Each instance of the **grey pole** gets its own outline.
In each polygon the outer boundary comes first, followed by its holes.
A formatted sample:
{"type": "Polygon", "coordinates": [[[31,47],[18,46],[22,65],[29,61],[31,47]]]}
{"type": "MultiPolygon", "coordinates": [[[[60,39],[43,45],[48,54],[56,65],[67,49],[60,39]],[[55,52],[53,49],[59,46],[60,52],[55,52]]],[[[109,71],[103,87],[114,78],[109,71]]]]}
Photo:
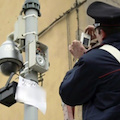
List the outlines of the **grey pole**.
{"type": "MultiPolygon", "coordinates": [[[[25,20],[25,30],[26,28],[25,32],[26,30],[25,43],[25,61],[28,62],[29,58],[29,50],[28,45],[31,41],[36,40],[38,40],[38,22],[37,18],[39,15],[40,17],[40,11],[39,13],[40,5],[38,1],[39,0],[26,0],[24,4],[23,9],[24,12],[26,17],[25,20]],[[35,34],[31,33],[33,32],[37,33],[35,34]],[[30,16],[33,15],[35,16],[30,16]],[[37,17],[35,17],[36,15],[37,17]]],[[[38,109],[32,106],[25,104],[24,107],[24,120],[38,120],[38,109]]],[[[33,71],[30,71],[25,74],[25,78],[27,79],[31,79],[37,82],[38,82],[37,73],[38,72],[31,70],[33,71]]],[[[27,63],[25,67],[26,69],[28,68],[28,64],[27,63]]]]}

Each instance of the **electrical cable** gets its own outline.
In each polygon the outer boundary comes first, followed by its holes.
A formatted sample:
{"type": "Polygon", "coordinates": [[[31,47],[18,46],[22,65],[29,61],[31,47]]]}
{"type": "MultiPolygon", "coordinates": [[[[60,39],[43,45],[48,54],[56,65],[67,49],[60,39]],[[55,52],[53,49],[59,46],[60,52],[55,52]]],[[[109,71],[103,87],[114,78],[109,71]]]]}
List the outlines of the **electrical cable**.
{"type": "Polygon", "coordinates": [[[77,8],[78,8],[86,2],[88,0],[84,0],[84,1],[77,4],[76,3],[74,7],[72,7],[65,12],[57,18],[47,27],[39,33],[38,32],[38,37],[40,37],[48,31],[56,24],[61,20],[63,19],[61,18],[63,18],[77,8]]]}

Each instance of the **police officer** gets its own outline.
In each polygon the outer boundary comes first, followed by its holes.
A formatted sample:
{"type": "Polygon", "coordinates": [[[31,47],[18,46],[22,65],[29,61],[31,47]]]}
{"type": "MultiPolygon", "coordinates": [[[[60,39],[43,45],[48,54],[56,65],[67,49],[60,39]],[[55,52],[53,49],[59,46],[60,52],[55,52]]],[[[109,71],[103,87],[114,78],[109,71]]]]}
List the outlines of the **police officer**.
{"type": "Polygon", "coordinates": [[[100,43],[100,45],[88,51],[84,48],[84,47],[80,42],[75,40],[70,46],[69,48],[74,57],[79,58],[78,62],[74,65],[73,69],[67,72],[64,78],[62,84],[61,82],[59,93],[64,103],[71,106],[82,105],[83,105],[83,120],[120,120],[120,64],[113,55],[112,55],[108,52],[99,48],[104,45],[111,45],[120,50],[120,8],[115,7],[102,2],[98,1],[94,2],[89,6],[87,10],[87,14],[95,20],[95,22],[94,26],[88,26],[86,30],[87,33],[91,35],[92,38],[97,38],[100,43]]]}

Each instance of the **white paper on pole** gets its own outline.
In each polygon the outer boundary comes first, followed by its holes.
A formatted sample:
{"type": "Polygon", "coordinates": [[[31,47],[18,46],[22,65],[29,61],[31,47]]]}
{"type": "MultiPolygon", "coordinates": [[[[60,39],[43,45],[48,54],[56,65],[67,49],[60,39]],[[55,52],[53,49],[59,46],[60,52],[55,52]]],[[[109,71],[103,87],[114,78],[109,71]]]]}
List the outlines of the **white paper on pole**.
{"type": "Polygon", "coordinates": [[[37,108],[44,114],[46,113],[46,94],[45,90],[41,87],[34,81],[29,80],[24,78],[20,76],[19,75],[19,80],[15,96],[16,101],[21,102],[26,104],[31,105],[37,108]]]}

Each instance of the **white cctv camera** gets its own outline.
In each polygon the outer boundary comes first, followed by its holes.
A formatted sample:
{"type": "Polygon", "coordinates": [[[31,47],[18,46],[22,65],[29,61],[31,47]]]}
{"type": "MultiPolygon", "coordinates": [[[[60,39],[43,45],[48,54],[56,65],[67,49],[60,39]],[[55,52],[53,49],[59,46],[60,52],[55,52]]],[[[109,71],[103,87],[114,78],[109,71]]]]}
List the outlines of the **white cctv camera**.
{"type": "Polygon", "coordinates": [[[13,72],[17,72],[23,65],[22,55],[21,54],[19,50],[16,46],[14,41],[13,40],[14,35],[13,33],[9,35],[7,39],[7,41],[6,41],[1,45],[0,50],[0,65],[1,71],[4,75],[8,76],[13,72]]]}

